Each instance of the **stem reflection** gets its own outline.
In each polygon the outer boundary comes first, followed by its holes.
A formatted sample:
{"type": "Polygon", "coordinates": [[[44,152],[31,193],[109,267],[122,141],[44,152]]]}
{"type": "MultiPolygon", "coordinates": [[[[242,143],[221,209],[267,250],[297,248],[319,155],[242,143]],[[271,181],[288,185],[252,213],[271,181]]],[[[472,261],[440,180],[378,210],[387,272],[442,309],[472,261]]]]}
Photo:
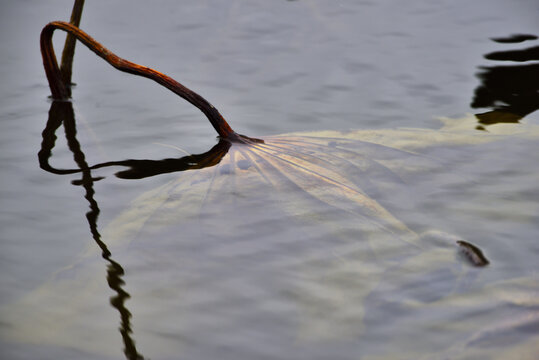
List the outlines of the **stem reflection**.
{"type": "Polygon", "coordinates": [[[128,360],[140,360],[145,358],[138,351],[132,336],[133,332],[130,321],[132,315],[124,303],[131,297],[125,289],[125,283],[123,277],[125,273],[121,265],[113,259],[111,253],[102,239],[98,229],[97,222],[100,211],[98,204],[95,198],[94,182],[101,178],[93,178],[90,168],[85,160],[85,156],[76,137],[76,128],[73,108],[70,101],[54,101],[51,106],[47,126],[43,133],[43,139],[41,149],[38,156],[40,164],[43,169],[56,174],[63,174],[81,172],[81,180],[72,182],[76,185],[81,185],[85,190],[85,198],[89,203],[90,210],[86,214],[92,237],[101,250],[102,257],[107,261],[107,281],[109,286],[116,294],[110,298],[110,304],[119,312],[121,321],[119,329],[124,345],[124,354],[128,360]],[[74,159],[79,169],[63,171],[52,168],[48,162],[57,138],[55,132],[63,124],[69,149],[73,152],[74,159]]]}

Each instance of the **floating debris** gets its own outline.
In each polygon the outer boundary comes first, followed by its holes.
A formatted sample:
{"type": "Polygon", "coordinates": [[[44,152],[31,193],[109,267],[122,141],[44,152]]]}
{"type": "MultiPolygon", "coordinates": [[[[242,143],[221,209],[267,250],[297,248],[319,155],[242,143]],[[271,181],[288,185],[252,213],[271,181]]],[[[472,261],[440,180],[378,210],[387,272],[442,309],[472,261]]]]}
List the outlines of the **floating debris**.
{"type": "Polygon", "coordinates": [[[459,246],[460,252],[472,265],[478,267],[482,267],[486,266],[490,263],[481,250],[476,246],[468,242],[461,240],[456,242],[459,246]]]}

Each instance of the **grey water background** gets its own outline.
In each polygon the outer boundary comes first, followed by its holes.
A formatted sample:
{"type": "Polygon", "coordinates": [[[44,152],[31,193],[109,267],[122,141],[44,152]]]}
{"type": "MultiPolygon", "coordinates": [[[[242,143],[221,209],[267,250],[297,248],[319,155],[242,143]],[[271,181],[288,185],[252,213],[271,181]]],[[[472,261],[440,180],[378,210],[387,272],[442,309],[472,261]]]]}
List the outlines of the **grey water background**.
{"type": "MultiPolygon", "coordinates": [[[[437,116],[457,117],[489,109],[474,109],[469,106],[480,80],[475,76],[479,66],[494,64],[483,55],[524,45],[495,43],[489,39],[519,33],[539,34],[537,1],[283,1],[236,1],[86,2],[80,27],[121,57],[158,69],[200,93],[218,108],[238,132],[255,136],[310,130],[407,127],[438,128],[437,116]]],[[[59,177],[39,169],[36,156],[50,105],[48,88],[39,53],[39,32],[51,20],[68,20],[72,4],[65,1],[2,1],[0,11],[1,77],[0,98],[0,305],[11,303],[45,281],[57,270],[65,266],[89,244],[89,233],[85,215],[88,206],[79,187],[70,184],[77,176],[59,177]]],[[[186,102],[150,81],[118,72],[78,43],[75,57],[73,81],[77,84],[73,94],[79,137],[90,164],[114,159],[145,158],[158,159],[183,155],[178,150],[167,146],[179,147],[190,153],[203,152],[215,143],[215,134],[203,116],[186,102]]],[[[173,174],[132,182],[116,179],[111,168],[103,172],[107,179],[95,184],[103,225],[124,209],[133,197],[172,179],[173,174]]],[[[73,168],[72,156],[60,136],[51,161],[57,167],[73,168]]],[[[58,53],[63,43],[63,35],[57,31],[55,42],[58,53]]],[[[24,348],[9,353],[25,358],[24,348]]]]}

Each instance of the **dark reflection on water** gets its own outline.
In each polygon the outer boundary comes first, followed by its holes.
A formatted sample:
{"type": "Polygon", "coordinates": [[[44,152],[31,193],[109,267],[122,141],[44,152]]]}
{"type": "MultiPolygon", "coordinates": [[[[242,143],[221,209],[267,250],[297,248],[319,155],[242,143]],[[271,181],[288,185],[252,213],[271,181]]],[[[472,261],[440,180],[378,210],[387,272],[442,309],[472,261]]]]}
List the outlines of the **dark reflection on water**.
{"type": "Polygon", "coordinates": [[[85,159],[85,155],[76,136],[77,132],[73,106],[70,101],[53,101],[49,113],[49,117],[45,128],[42,133],[43,139],[38,156],[40,167],[48,172],[60,175],[81,173],[81,179],[72,181],[72,185],[81,185],[85,190],[85,199],[89,202],[90,210],[86,214],[87,219],[93,239],[100,249],[102,257],[108,262],[106,279],[109,286],[117,295],[110,297],[110,304],[119,312],[121,321],[119,330],[124,344],[124,353],[127,359],[145,359],[142,355],[138,352],[132,334],[131,319],[132,315],[125,303],[130,297],[129,293],[124,289],[125,285],[123,278],[125,274],[123,267],[114,259],[99,231],[97,223],[100,211],[98,204],[95,198],[94,182],[104,179],[101,177],[92,177],[92,170],[113,166],[124,166],[130,169],[116,173],[117,178],[128,179],[140,179],[166,173],[211,167],[219,163],[230,148],[230,142],[222,139],[208,151],[202,154],[194,154],[175,159],[149,160],[143,160],[131,159],[119,161],[110,161],[90,166],[85,159]],[[58,169],[52,166],[49,161],[57,139],[56,133],[63,124],[69,150],[73,153],[78,169],[58,169]]]}
{"type": "MultiPolygon", "coordinates": [[[[534,63],[522,65],[492,66],[480,67],[481,71],[477,75],[481,81],[481,85],[477,87],[471,104],[472,108],[492,108],[492,110],[484,113],[476,114],[479,124],[478,129],[484,130],[483,125],[490,125],[500,123],[517,123],[524,117],[539,109],[539,64],[534,63]]],[[[539,60],[539,46],[522,49],[493,52],[484,56],[488,60],[525,62],[539,60]]],[[[491,40],[502,43],[512,43],[538,39],[533,35],[525,35],[521,34],[505,38],[497,38],[491,40]]]]}
{"type": "MultiPolygon", "coordinates": [[[[113,166],[124,166],[130,169],[116,173],[117,178],[128,179],[140,179],[162,174],[181,171],[206,168],[218,164],[223,157],[228,151],[230,147],[230,142],[221,139],[218,143],[207,152],[200,154],[194,154],[178,158],[171,158],[159,160],[135,159],[131,159],[116,161],[110,161],[90,166],[84,161],[84,156],[74,136],[76,133],[75,128],[74,115],[71,102],[63,101],[54,101],[49,112],[49,119],[46,127],[43,133],[43,140],[42,147],[38,155],[40,166],[42,169],[55,174],[71,174],[81,172],[84,174],[91,170],[113,166]],[[64,121],[69,148],[75,155],[75,159],[80,167],[77,169],[57,169],[50,165],[49,161],[56,139],[55,133],[62,123],[64,121]]],[[[93,181],[97,181],[103,178],[89,178],[93,181]]],[[[80,184],[76,180],[73,184],[80,184]]]]}
{"type": "Polygon", "coordinates": [[[132,334],[132,330],[130,320],[132,315],[124,303],[131,297],[124,287],[126,282],[122,279],[125,271],[120,264],[114,260],[106,244],[101,237],[97,223],[100,211],[98,204],[95,199],[94,182],[103,178],[93,178],[90,168],[85,160],[85,156],[76,137],[77,131],[72,103],[68,101],[53,101],[49,113],[49,117],[46,128],[43,132],[43,140],[41,149],[38,155],[40,166],[45,170],[57,174],[65,174],[81,172],[82,178],[78,181],[73,181],[73,185],[81,185],[85,190],[85,199],[89,202],[90,210],[86,215],[92,237],[101,250],[102,257],[108,262],[106,279],[109,286],[116,294],[110,298],[110,304],[119,312],[121,320],[119,329],[124,343],[124,353],[127,359],[134,360],[145,359],[137,350],[132,334]],[[58,170],[49,165],[49,160],[57,138],[55,133],[63,123],[68,146],[79,169],[75,170],[58,170]]]}
{"type": "Polygon", "coordinates": [[[519,43],[528,40],[534,40],[538,38],[537,36],[529,34],[516,34],[506,37],[493,38],[490,40],[492,40],[499,43],[519,43]]]}
{"type": "Polygon", "coordinates": [[[200,154],[194,154],[178,158],[173,158],[158,160],[141,160],[131,159],[127,160],[106,162],[92,166],[91,169],[94,169],[111,166],[125,166],[130,169],[116,173],[116,177],[124,179],[140,179],[161,174],[190,170],[200,169],[213,166],[219,163],[225,154],[226,155],[232,144],[228,141],[221,139],[218,143],[207,152],[200,154]]]}

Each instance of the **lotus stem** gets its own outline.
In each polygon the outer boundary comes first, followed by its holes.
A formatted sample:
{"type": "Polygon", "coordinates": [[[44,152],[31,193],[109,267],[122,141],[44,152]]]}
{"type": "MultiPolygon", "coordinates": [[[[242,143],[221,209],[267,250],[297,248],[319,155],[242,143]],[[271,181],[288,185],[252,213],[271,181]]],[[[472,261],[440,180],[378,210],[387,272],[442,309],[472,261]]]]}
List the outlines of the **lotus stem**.
{"type": "MultiPolygon", "coordinates": [[[[65,41],[64,48],[62,54],[60,70],[61,71],[62,79],[70,96],[71,94],[71,87],[72,69],[74,54],[75,49],[76,39],[73,35],[68,33],[65,41]]],[[[83,9],[84,4],[84,0],[75,0],[71,15],[70,22],[73,26],[79,27],[81,17],[83,9]]]]}
{"type": "Polygon", "coordinates": [[[56,21],[46,25],[41,32],[40,43],[44,66],[52,96],[56,100],[65,100],[69,99],[70,95],[68,88],[63,80],[58,65],[52,42],[52,36],[55,29],[60,29],[72,35],[95,53],[117,69],[121,71],[145,77],[151,79],[175,93],[195,106],[204,113],[220,137],[232,141],[243,141],[245,138],[235,133],[216,108],[201,96],[181,84],[170,77],[149,67],[139,65],[121,58],[116,55],[107,49],[79,28],[66,22],[56,21]]]}

